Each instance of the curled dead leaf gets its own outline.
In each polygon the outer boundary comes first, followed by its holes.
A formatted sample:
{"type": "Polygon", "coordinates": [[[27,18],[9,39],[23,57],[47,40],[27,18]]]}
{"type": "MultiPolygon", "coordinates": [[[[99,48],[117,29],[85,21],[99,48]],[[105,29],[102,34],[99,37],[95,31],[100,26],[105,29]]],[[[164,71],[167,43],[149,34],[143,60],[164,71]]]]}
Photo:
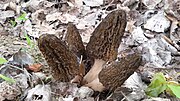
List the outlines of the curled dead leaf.
{"type": "Polygon", "coordinates": [[[27,66],[26,69],[34,72],[38,72],[42,69],[42,65],[40,64],[34,64],[27,66]]]}
{"type": "Polygon", "coordinates": [[[76,84],[80,85],[83,78],[81,75],[77,75],[69,82],[73,83],[77,83],[76,84]]]}

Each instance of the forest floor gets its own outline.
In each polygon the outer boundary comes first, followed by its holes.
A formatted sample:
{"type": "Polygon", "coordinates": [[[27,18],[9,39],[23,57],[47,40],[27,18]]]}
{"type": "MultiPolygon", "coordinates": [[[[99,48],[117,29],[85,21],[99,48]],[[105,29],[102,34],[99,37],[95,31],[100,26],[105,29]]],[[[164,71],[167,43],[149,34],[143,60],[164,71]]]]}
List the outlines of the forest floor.
{"type": "Polygon", "coordinates": [[[180,0],[1,0],[0,3],[0,101],[69,101],[96,101],[101,100],[108,101],[110,100],[121,101],[180,101],[180,48],[180,0]],[[97,26],[107,14],[114,10],[118,10],[119,8],[125,11],[127,15],[127,23],[124,36],[121,44],[119,48],[119,55],[123,49],[124,50],[135,45],[142,54],[143,62],[137,71],[126,81],[122,87],[127,88],[124,90],[122,89],[111,94],[106,97],[101,97],[104,93],[98,93],[87,87],[77,87],[77,85],[69,83],[61,82],[54,84],[50,81],[51,76],[48,66],[37,45],[37,40],[41,34],[53,34],[62,39],[65,35],[68,22],[75,24],[81,35],[84,44],[87,44],[92,33],[97,26]],[[56,92],[53,91],[55,88],[56,92]]]}

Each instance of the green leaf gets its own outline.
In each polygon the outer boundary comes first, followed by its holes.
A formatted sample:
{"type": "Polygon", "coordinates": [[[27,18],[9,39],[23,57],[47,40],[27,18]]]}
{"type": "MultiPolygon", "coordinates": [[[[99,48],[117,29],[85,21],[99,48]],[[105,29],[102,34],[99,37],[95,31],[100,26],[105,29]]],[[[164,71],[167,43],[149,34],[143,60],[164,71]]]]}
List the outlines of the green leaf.
{"type": "Polygon", "coordinates": [[[14,27],[15,27],[17,22],[12,20],[10,20],[11,25],[14,27]]]}
{"type": "Polygon", "coordinates": [[[148,87],[146,90],[146,94],[153,97],[156,97],[160,94],[166,90],[167,86],[166,84],[161,84],[163,85],[160,85],[156,87],[152,88],[153,87],[148,87]]]}
{"type": "Polygon", "coordinates": [[[31,46],[32,45],[31,40],[27,34],[25,34],[26,40],[28,45],[31,46]]]}
{"type": "Polygon", "coordinates": [[[9,62],[4,58],[0,58],[0,64],[5,64],[3,63],[9,62]]]}
{"type": "Polygon", "coordinates": [[[10,83],[15,83],[15,80],[12,79],[1,74],[0,73],[0,78],[1,78],[10,83]]]}
{"type": "Polygon", "coordinates": [[[152,81],[146,90],[147,95],[154,97],[157,97],[160,93],[164,92],[165,89],[166,91],[167,86],[167,82],[163,74],[164,73],[159,73],[155,74],[152,80],[152,81]]]}
{"type": "Polygon", "coordinates": [[[166,79],[163,74],[164,73],[159,72],[161,73],[156,73],[153,77],[151,84],[148,86],[155,87],[156,87],[162,84],[163,84],[167,83],[166,79]]]}
{"type": "Polygon", "coordinates": [[[17,20],[23,21],[27,20],[26,15],[28,14],[24,13],[22,14],[20,14],[22,15],[18,17],[17,20]]]}
{"type": "Polygon", "coordinates": [[[168,87],[173,93],[177,98],[180,98],[180,85],[169,84],[167,85],[168,87]]]}

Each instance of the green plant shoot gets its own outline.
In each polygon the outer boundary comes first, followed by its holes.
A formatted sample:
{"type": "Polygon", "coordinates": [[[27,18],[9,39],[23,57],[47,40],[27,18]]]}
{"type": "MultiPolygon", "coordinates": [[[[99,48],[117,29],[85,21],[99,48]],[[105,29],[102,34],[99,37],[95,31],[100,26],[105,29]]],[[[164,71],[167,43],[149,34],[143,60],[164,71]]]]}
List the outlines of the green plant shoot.
{"type": "Polygon", "coordinates": [[[15,83],[15,80],[12,79],[1,74],[0,73],[0,78],[1,78],[10,83],[15,83]]]}
{"type": "Polygon", "coordinates": [[[167,85],[168,87],[177,98],[180,98],[180,85],[175,85],[170,83],[167,85]]]}
{"type": "Polygon", "coordinates": [[[27,43],[30,47],[30,48],[34,48],[35,47],[35,43],[33,42],[32,41],[28,35],[26,33],[25,36],[27,43]]]}
{"type": "Polygon", "coordinates": [[[26,15],[28,14],[24,13],[22,14],[16,19],[22,21],[26,21],[27,20],[26,15]]]}
{"type": "Polygon", "coordinates": [[[178,84],[174,84],[167,81],[166,80],[165,75],[164,77],[163,73],[159,73],[155,74],[150,84],[146,90],[146,94],[153,97],[157,97],[157,96],[165,91],[171,90],[169,91],[173,93],[170,94],[177,96],[175,97],[180,98],[180,85],[178,84]]]}
{"type": "Polygon", "coordinates": [[[152,80],[152,81],[146,90],[147,95],[155,97],[157,97],[160,93],[165,92],[163,91],[167,88],[166,83],[167,83],[165,78],[163,74],[164,73],[158,73],[156,74],[155,74],[152,80]]]}
{"type": "Polygon", "coordinates": [[[17,23],[16,21],[10,20],[10,22],[13,28],[14,27],[15,27],[17,23]]]}
{"type": "Polygon", "coordinates": [[[32,46],[31,40],[27,34],[25,34],[25,37],[28,45],[31,46],[32,46]]]}
{"type": "Polygon", "coordinates": [[[0,58],[0,64],[5,64],[3,63],[9,62],[4,58],[0,58]]]}

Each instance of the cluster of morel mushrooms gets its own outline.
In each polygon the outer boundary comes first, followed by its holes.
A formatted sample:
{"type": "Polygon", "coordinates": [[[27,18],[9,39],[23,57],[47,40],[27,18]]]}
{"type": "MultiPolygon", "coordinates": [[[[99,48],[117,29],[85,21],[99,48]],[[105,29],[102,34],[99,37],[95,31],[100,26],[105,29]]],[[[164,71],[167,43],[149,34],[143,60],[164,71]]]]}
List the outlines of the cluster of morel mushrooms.
{"type": "Polygon", "coordinates": [[[116,88],[121,86],[128,77],[134,73],[134,72],[139,66],[141,62],[141,56],[138,52],[134,51],[127,54],[120,58],[117,58],[119,45],[120,45],[122,37],[123,37],[127,21],[126,20],[126,15],[125,11],[121,10],[115,10],[108,14],[96,28],[93,32],[89,42],[85,47],[83,44],[82,39],[75,25],[71,23],[68,24],[67,32],[64,40],[59,39],[54,35],[46,34],[41,36],[38,40],[38,46],[40,50],[44,56],[48,64],[51,69],[52,73],[54,79],[64,82],[68,82],[77,83],[82,86],[87,86],[93,89],[93,90],[102,92],[104,90],[115,90],[116,88]]]}

